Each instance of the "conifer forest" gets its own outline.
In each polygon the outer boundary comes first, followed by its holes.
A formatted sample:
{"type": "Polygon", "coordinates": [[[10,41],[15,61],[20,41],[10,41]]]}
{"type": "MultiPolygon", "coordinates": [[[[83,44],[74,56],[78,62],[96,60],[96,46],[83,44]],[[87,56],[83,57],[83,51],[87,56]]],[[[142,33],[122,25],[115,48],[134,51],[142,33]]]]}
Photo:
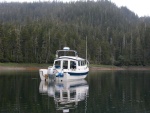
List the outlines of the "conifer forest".
{"type": "Polygon", "coordinates": [[[55,57],[56,50],[61,49],[65,46],[69,47],[74,50],[77,50],[79,56],[86,58],[86,36],[87,38],[87,43],[88,59],[90,63],[97,64],[106,64],[120,66],[125,65],[127,66],[132,65],[136,66],[137,65],[146,66],[150,65],[150,17],[147,16],[143,17],[138,17],[138,15],[130,10],[126,7],[119,7],[110,1],[106,0],[101,0],[97,1],[85,1],[69,2],[67,3],[54,1],[50,2],[17,3],[0,3],[0,62],[30,63],[52,63],[55,57]]]}

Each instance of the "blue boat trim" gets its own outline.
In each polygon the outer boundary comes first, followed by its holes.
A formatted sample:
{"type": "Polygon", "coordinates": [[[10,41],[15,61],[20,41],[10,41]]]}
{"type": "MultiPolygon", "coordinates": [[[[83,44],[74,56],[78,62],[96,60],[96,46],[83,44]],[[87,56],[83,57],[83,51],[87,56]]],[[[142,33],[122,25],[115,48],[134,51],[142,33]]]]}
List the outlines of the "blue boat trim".
{"type": "Polygon", "coordinates": [[[58,73],[57,72],[56,77],[64,77],[64,74],[62,73],[58,73]]]}
{"type": "Polygon", "coordinates": [[[71,75],[69,76],[83,76],[88,74],[88,72],[80,73],[69,72],[67,73],[71,75]]]}

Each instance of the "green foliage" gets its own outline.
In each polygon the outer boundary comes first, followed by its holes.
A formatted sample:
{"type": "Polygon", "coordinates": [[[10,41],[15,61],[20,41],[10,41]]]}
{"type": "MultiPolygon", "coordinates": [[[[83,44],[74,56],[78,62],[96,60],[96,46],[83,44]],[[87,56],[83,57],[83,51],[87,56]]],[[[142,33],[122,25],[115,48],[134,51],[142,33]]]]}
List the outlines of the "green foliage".
{"type": "Polygon", "coordinates": [[[82,2],[82,1],[66,3],[58,2],[20,3],[0,3],[0,62],[35,63],[52,63],[55,55],[56,50],[61,49],[65,46],[69,46],[70,48],[78,51],[80,56],[85,58],[85,41],[87,36],[88,48],[88,60],[92,63],[98,64],[131,65],[150,65],[150,27],[150,17],[142,17],[140,18],[128,9],[129,8],[123,7],[119,8],[114,4],[106,0],[105,0],[95,2],[93,1],[82,2]]]}

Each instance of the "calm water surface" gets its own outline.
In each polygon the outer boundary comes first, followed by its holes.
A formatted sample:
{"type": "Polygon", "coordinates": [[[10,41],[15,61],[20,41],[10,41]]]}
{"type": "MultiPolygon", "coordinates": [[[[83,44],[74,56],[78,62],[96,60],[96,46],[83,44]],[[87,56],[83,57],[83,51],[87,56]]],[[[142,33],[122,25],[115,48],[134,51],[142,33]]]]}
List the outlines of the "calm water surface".
{"type": "Polygon", "coordinates": [[[117,71],[113,72],[111,71],[104,71],[90,72],[88,76],[85,80],[82,80],[70,82],[55,82],[51,81],[49,82],[41,81],[39,77],[38,71],[9,71],[7,72],[0,72],[0,113],[61,113],[65,112],[74,113],[150,113],[150,71],[117,71]]]}

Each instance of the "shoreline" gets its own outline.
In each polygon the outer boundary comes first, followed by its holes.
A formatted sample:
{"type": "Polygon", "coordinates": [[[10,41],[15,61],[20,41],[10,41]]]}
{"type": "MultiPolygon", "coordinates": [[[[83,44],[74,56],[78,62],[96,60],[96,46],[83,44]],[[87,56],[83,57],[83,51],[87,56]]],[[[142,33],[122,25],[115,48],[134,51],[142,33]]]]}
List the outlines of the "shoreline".
{"type": "MultiPolygon", "coordinates": [[[[119,70],[117,71],[122,70],[150,70],[150,67],[148,66],[128,66],[118,67],[114,66],[110,67],[105,67],[91,66],[90,69],[91,71],[95,71],[98,70],[96,71],[101,70],[106,71],[110,70],[112,71],[116,71],[119,70]]],[[[9,70],[7,71],[12,70],[21,70],[19,71],[24,70],[28,70],[31,71],[29,70],[33,71],[32,70],[47,69],[47,67],[42,67],[36,66],[38,67],[34,66],[0,66],[0,71],[4,71],[9,70]]]]}
{"type": "Polygon", "coordinates": [[[31,70],[32,71],[33,70],[46,69],[48,68],[40,67],[28,67],[24,66],[20,67],[16,66],[0,66],[0,71],[4,71],[9,70],[7,71],[12,70],[17,70],[15,71],[19,70],[17,71],[21,70],[19,71],[28,70],[30,71],[31,70]]]}
{"type": "Polygon", "coordinates": [[[103,71],[107,70],[105,71],[109,70],[113,70],[112,71],[114,70],[115,71],[119,70],[117,71],[122,70],[150,70],[150,67],[149,66],[145,67],[141,66],[126,66],[122,67],[91,67],[91,70],[105,70],[103,71]]]}

